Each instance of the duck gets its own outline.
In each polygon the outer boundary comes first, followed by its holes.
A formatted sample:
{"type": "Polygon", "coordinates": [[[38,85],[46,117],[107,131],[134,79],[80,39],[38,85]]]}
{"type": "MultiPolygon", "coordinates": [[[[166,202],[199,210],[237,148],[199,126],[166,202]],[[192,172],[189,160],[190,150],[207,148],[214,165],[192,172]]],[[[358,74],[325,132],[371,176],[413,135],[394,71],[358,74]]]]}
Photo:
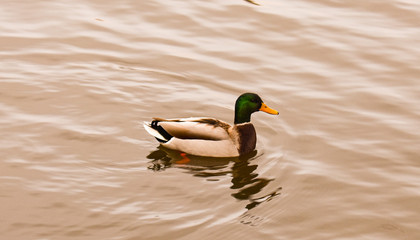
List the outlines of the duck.
{"type": "Polygon", "coordinates": [[[187,154],[205,157],[237,157],[251,153],[255,150],[257,139],[255,128],[251,122],[251,114],[260,111],[277,116],[279,112],[267,106],[263,101],[260,96],[254,93],[243,93],[237,99],[235,103],[234,125],[211,117],[201,117],[179,118],[167,119],[154,117],[151,122],[144,122],[143,126],[147,132],[157,140],[161,146],[187,154]]]}

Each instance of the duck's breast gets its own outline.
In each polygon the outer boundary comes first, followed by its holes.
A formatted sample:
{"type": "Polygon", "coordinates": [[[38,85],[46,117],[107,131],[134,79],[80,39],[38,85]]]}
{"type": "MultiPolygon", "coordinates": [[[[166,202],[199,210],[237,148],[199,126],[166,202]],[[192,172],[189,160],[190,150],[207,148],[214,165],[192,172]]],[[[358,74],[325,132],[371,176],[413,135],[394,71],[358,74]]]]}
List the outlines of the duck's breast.
{"type": "Polygon", "coordinates": [[[236,145],[238,150],[239,154],[242,155],[252,152],[255,149],[256,145],[257,138],[255,129],[252,123],[244,123],[242,124],[238,124],[234,126],[230,132],[231,137],[236,145]]]}

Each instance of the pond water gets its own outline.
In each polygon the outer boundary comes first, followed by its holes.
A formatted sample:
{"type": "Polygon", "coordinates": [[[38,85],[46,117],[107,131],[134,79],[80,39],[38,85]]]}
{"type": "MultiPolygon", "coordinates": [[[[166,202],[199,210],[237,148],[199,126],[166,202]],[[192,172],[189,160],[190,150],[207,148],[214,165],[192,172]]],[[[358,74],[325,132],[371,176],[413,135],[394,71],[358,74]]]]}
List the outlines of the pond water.
{"type": "Polygon", "coordinates": [[[6,1],[1,4],[0,24],[0,152],[0,226],[1,240],[98,239],[154,240],[159,239],[382,239],[420,239],[420,84],[420,3],[414,0],[364,1],[305,0],[291,1],[255,1],[260,6],[241,0],[189,1],[82,1],[6,1]],[[234,101],[243,92],[257,92],[267,104],[280,112],[279,117],[257,112],[252,118],[258,137],[257,151],[241,158],[221,159],[190,156],[191,162],[182,162],[179,153],[162,148],[142,127],[142,122],[155,117],[169,118],[210,116],[233,123],[234,101]]]}

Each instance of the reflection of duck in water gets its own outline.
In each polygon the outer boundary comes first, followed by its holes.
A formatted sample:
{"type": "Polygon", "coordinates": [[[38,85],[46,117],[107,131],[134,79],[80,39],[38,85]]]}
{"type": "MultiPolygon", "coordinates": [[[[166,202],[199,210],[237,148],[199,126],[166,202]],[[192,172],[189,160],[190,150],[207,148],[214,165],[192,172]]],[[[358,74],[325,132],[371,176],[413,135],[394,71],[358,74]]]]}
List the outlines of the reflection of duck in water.
{"type": "Polygon", "coordinates": [[[235,104],[235,114],[234,125],[232,126],[225,122],[214,118],[198,118],[168,119],[154,118],[152,122],[143,124],[146,131],[157,139],[162,146],[189,154],[198,156],[219,157],[235,157],[249,154],[255,149],[256,143],[256,134],[255,129],[251,122],[251,114],[258,111],[262,111],[271,114],[278,114],[278,112],[270,108],[263,102],[259,96],[253,93],[245,93],[238,97],[235,104]]]}
{"type": "Polygon", "coordinates": [[[148,159],[152,159],[149,169],[155,171],[161,171],[167,168],[176,167],[185,169],[195,177],[199,177],[206,178],[211,181],[220,176],[232,175],[232,181],[231,189],[237,189],[237,192],[230,195],[239,200],[248,200],[250,203],[245,206],[249,210],[259,205],[260,203],[268,201],[280,194],[281,187],[276,189],[277,190],[264,196],[256,198],[254,196],[263,190],[273,179],[261,178],[255,171],[259,165],[249,163],[257,156],[257,151],[254,151],[248,155],[235,158],[213,158],[190,156],[190,160],[186,163],[178,164],[183,161],[183,157],[178,152],[161,147],[147,156],[148,159]],[[232,163],[233,161],[233,166],[228,166],[232,163]]]}
{"type": "Polygon", "coordinates": [[[257,169],[258,165],[250,165],[249,161],[236,161],[232,168],[232,184],[231,189],[239,189],[238,193],[233,193],[232,196],[240,200],[250,200],[250,204],[246,206],[247,209],[251,209],[263,202],[271,200],[275,196],[279,195],[278,191],[280,191],[281,187],[275,191],[271,193],[261,197],[257,198],[251,198],[258,193],[272,181],[275,179],[258,178],[258,174],[253,171],[257,169]]]}

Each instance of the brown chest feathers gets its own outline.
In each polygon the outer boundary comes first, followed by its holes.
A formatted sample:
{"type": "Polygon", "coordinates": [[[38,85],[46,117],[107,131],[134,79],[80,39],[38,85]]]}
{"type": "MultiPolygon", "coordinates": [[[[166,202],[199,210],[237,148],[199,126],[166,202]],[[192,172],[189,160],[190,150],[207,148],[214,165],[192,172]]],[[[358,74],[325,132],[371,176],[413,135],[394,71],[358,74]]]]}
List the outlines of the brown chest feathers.
{"type": "Polygon", "coordinates": [[[237,132],[237,143],[239,154],[242,155],[252,152],[255,149],[256,145],[257,138],[256,137],[256,132],[254,127],[252,123],[245,123],[243,124],[239,124],[234,126],[234,131],[237,132]]]}

